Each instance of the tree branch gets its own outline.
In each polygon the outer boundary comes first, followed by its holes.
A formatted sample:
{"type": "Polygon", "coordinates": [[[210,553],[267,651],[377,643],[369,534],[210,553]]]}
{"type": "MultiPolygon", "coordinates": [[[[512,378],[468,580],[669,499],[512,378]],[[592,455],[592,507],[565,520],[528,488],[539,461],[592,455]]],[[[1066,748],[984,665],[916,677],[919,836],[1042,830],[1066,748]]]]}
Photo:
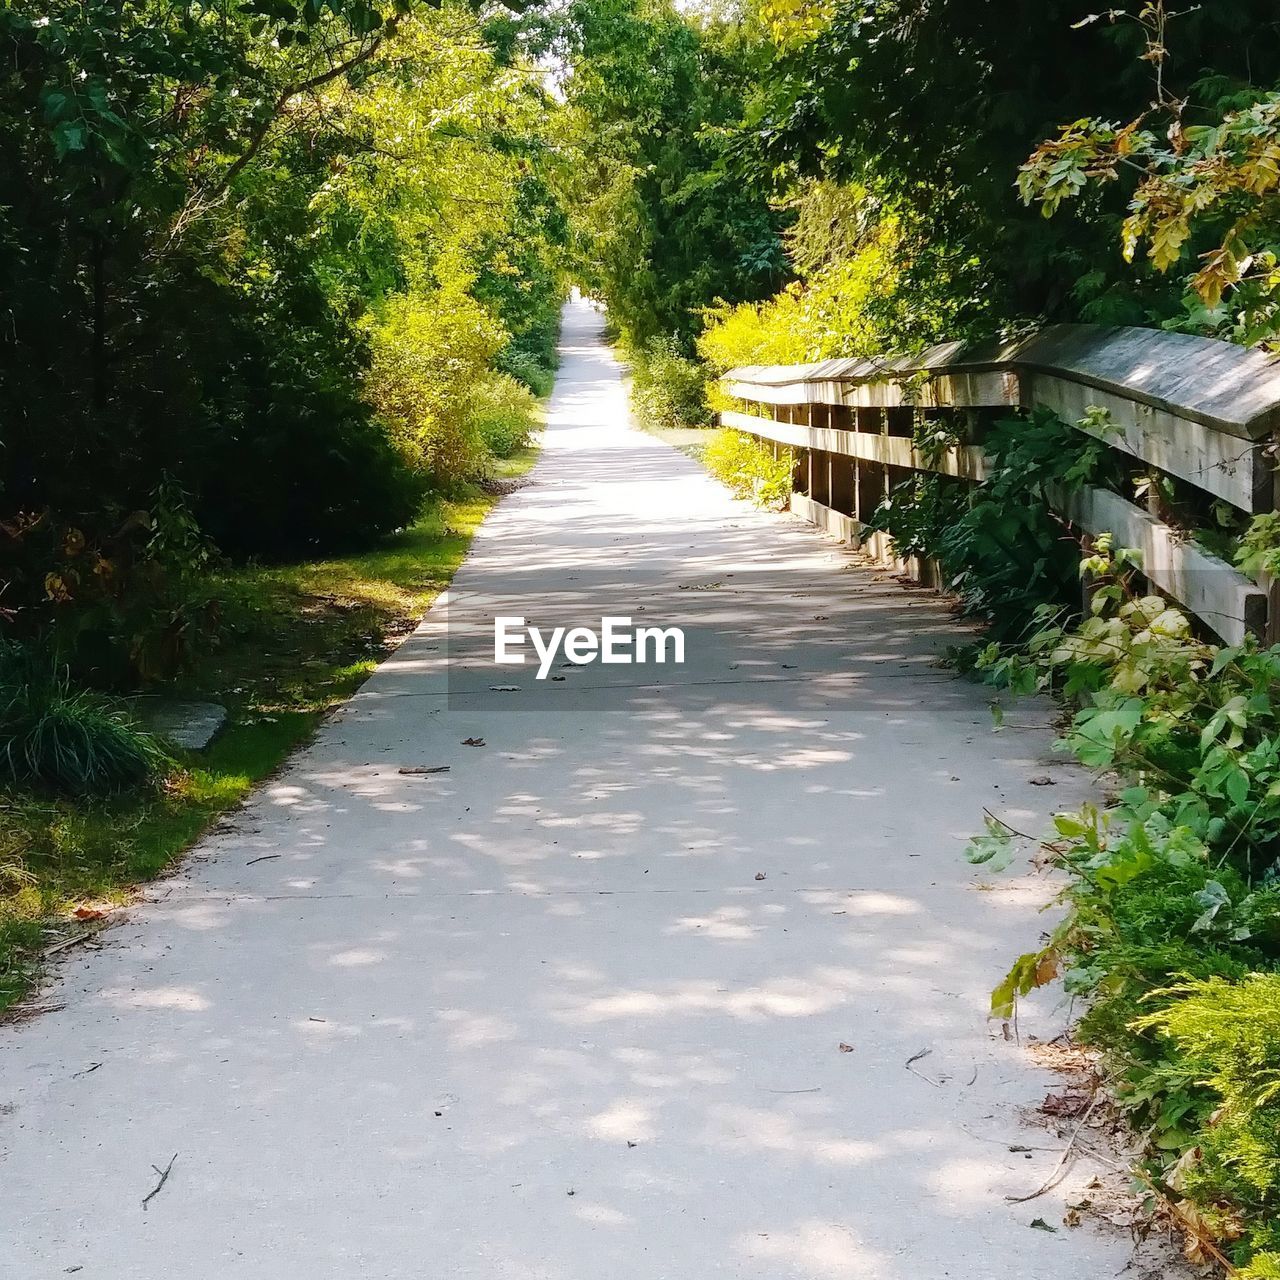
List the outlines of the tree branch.
{"type": "Polygon", "coordinates": [[[277,97],[268,115],[251,134],[245,149],[213,186],[198,196],[196,201],[206,204],[218,200],[230,187],[238,176],[254,159],[265,143],[274,125],[290,102],[300,95],[314,91],[348,74],[374,57],[389,37],[393,35],[400,22],[400,17],[392,17],[370,43],[353,56],[313,76],[286,86],[277,97]]]}

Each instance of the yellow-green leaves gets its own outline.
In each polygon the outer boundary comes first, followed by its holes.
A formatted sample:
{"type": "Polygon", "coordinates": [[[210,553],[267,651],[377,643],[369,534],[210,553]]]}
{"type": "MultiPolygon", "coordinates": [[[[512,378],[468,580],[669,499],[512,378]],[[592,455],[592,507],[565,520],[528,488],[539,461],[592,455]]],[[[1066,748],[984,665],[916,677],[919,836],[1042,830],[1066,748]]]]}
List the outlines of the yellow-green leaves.
{"type": "Polygon", "coordinates": [[[1274,337],[1278,326],[1274,301],[1280,290],[1273,245],[1254,243],[1280,219],[1280,94],[1269,93],[1248,106],[1224,112],[1214,125],[1183,126],[1175,113],[1163,135],[1142,127],[1144,116],[1119,129],[1109,122],[1079,120],[1039,145],[1019,171],[1018,188],[1025,203],[1039,202],[1046,217],[1093,184],[1113,181],[1123,172],[1139,175],[1119,237],[1123,256],[1131,262],[1141,250],[1157,272],[1166,273],[1183,261],[1198,230],[1214,237],[1186,281],[1205,309],[1215,312],[1234,291],[1241,290],[1250,319],[1238,330],[1245,341],[1254,342],[1274,337]]]}

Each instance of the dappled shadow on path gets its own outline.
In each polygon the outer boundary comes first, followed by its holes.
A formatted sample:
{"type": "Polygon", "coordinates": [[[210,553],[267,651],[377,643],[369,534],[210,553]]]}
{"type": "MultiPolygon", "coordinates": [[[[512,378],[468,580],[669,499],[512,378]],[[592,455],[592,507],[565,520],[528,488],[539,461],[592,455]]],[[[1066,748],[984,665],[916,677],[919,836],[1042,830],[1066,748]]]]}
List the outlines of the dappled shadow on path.
{"type": "Polygon", "coordinates": [[[505,501],[459,576],[448,616],[439,610],[285,772],[204,842],[190,868],[65,977],[66,1008],[11,1036],[5,1071],[7,1190],[0,1223],[24,1260],[23,1277],[93,1261],[112,1280],[155,1275],[155,1259],[181,1258],[184,1278],[358,1276],[647,1280],[714,1274],[762,1280],[1074,1277],[1118,1270],[1125,1249],[1033,1230],[1003,1194],[1030,1190],[1054,1159],[1019,1152],[1018,1107],[1041,1097],[1048,1081],[985,1020],[988,988],[1011,956],[1036,944],[1046,887],[1029,874],[981,887],[959,855],[988,807],[1026,831],[1082,795],[1081,779],[1047,758],[1046,708],[1030,702],[993,734],[984,693],[935,666],[940,648],[966,635],[936,596],[903,590],[801,527],[731,502],[678,453],[623,430],[614,368],[577,314],[548,444],[533,485],[505,501]],[[690,659],[682,669],[577,668],[560,684],[512,676],[520,693],[499,692],[478,648],[456,643],[493,605],[524,601],[550,615],[625,603],[626,592],[691,627],[690,659]],[[141,1218],[151,1164],[181,1151],[171,1182],[141,1218]]]}

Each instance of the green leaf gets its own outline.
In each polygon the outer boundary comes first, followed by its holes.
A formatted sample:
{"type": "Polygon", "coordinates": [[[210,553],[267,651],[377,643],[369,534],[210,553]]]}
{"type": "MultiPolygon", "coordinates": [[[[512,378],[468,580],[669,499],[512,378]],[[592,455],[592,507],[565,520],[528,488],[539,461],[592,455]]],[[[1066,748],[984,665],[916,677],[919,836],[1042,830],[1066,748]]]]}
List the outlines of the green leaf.
{"type": "Polygon", "coordinates": [[[972,865],[987,865],[989,870],[997,872],[1006,869],[1014,859],[1016,833],[991,815],[987,815],[985,819],[986,833],[972,838],[966,847],[965,857],[972,865]]]}
{"type": "Polygon", "coordinates": [[[61,159],[70,154],[83,151],[86,146],[88,138],[88,129],[83,123],[76,121],[64,121],[54,128],[52,135],[56,154],[61,159]]]}

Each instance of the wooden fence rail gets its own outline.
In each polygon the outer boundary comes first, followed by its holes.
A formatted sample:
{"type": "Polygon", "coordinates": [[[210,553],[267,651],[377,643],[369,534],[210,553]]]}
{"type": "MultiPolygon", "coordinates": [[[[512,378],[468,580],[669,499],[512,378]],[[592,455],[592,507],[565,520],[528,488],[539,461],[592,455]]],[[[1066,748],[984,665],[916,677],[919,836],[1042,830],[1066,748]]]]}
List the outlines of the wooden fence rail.
{"type": "Polygon", "coordinates": [[[1063,499],[1064,513],[1090,534],[1113,533],[1118,544],[1140,550],[1145,577],[1229,644],[1253,633],[1280,639],[1280,593],[1273,584],[1255,582],[1195,542],[1162,509],[1158,476],[1169,475],[1206,507],[1217,500],[1248,514],[1276,510],[1280,495],[1273,446],[1280,434],[1280,364],[1262,354],[1219,341],[1138,328],[1067,325],[1049,327],[1020,342],[979,346],[941,345],[912,358],[889,360],[829,360],[809,365],[738,367],[724,376],[720,386],[744,408],[721,413],[721,423],[798,452],[792,510],[828,532],[921,580],[938,585],[934,566],[894,559],[886,536],[868,528],[866,522],[896,482],[914,472],[933,471],[974,481],[984,478],[983,425],[1018,408],[1046,407],[1080,429],[1096,432],[1150,479],[1146,509],[1117,492],[1092,486],[1063,499]],[[915,447],[915,427],[922,420],[941,422],[959,442],[938,456],[915,447]]]}

